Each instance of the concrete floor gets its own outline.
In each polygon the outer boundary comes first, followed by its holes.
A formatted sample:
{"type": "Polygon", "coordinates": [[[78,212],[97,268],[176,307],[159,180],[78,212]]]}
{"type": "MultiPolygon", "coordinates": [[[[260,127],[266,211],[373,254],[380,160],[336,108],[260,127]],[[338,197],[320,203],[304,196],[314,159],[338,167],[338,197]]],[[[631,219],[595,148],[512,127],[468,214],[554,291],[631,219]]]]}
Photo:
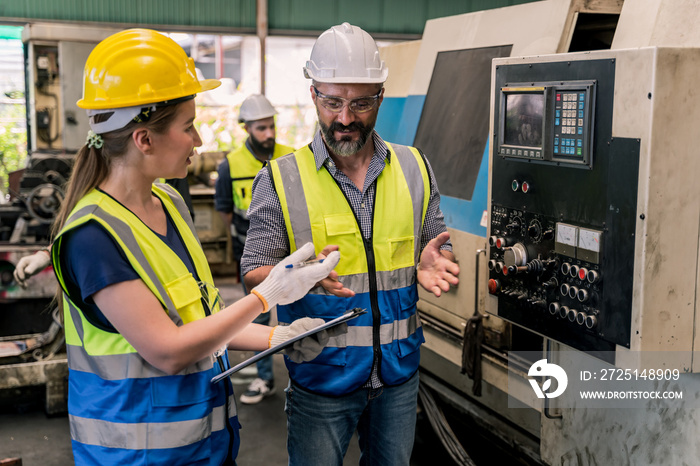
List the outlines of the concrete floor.
{"type": "MultiPolygon", "coordinates": [[[[24,466],[63,466],[73,464],[68,420],[66,416],[47,417],[43,408],[43,387],[21,389],[0,400],[0,461],[6,458],[20,457],[24,466]]],[[[286,443],[286,416],[284,412],[284,392],[288,379],[281,355],[274,355],[274,368],[276,379],[276,392],[256,405],[238,404],[240,421],[243,427],[241,431],[241,446],[238,459],[239,466],[281,466],[287,464],[286,443]]],[[[446,465],[453,464],[437,440],[428,436],[420,440],[418,436],[411,466],[434,464],[446,465]]],[[[244,295],[240,286],[233,278],[222,278],[215,280],[226,303],[230,304],[244,295]]],[[[238,373],[233,379],[235,391],[239,396],[254,377],[254,373],[238,373]]],[[[356,437],[351,443],[344,462],[345,465],[357,465],[360,460],[356,437]]],[[[232,366],[253,354],[237,352],[231,355],[232,366]]],[[[425,427],[418,426],[418,432],[426,432],[425,427]]]]}
{"type": "MultiPolygon", "coordinates": [[[[27,390],[23,401],[13,406],[6,406],[0,413],[0,460],[11,457],[22,457],[23,466],[63,466],[73,464],[68,420],[67,416],[46,417],[40,398],[42,391],[27,390]]],[[[241,431],[241,446],[237,461],[240,466],[281,466],[287,464],[286,443],[286,416],[284,412],[284,388],[288,380],[286,370],[281,356],[274,356],[274,368],[276,379],[275,393],[256,405],[245,405],[238,403],[239,418],[243,427],[241,431]]],[[[242,393],[254,376],[254,372],[250,375],[239,375],[234,377],[234,388],[237,394],[242,393]]],[[[357,465],[359,461],[359,449],[355,440],[349,448],[344,465],[357,465]]],[[[238,352],[237,357],[250,356],[238,352]]]]}

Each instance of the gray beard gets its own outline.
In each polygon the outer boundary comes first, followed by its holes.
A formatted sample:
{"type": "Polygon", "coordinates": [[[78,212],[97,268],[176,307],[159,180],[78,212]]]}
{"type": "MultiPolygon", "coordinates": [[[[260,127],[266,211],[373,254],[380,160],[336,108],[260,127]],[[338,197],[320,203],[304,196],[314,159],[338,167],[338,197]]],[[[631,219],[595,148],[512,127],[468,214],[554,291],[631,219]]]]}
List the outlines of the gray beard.
{"type": "Polygon", "coordinates": [[[319,124],[324,140],[333,153],[341,157],[348,157],[357,154],[366,144],[374,128],[374,124],[367,126],[362,125],[359,129],[360,131],[360,136],[358,140],[354,141],[343,138],[339,141],[335,140],[333,133],[335,123],[331,124],[331,126],[327,126],[319,120],[319,124]]]}

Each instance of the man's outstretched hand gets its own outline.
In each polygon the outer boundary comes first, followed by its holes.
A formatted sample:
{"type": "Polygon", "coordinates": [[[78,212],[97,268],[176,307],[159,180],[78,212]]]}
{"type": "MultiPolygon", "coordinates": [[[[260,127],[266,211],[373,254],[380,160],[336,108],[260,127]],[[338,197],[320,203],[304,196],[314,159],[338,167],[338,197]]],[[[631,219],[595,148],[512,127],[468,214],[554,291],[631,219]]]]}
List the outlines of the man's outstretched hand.
{"type": "Polygon", "coordinates": [[[459,266],[453,261],[454,255],[447,251],[441,252],[440,248],[449,238],[449,232],[443,232],[429,242],[421,253],[420,260],[417,271],[417,279],[421,286],[426,290],[433,293],[436,297],[440,297],[442,292],[446,292],[450,289],[450,285],[455,286],[459,283],[459,266]]]}

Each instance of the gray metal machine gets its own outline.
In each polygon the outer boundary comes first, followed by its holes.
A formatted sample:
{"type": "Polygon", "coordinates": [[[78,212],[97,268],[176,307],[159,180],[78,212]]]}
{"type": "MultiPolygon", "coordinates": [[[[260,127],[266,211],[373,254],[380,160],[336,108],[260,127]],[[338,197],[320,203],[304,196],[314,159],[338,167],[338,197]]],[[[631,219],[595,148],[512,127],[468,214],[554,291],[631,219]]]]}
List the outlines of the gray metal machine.
{"type": "Polygon", "coordinates": [[[700,36],[693,25],[700,15],[696,4],[660,1],[596,2],[549,0],[427,21],[422,40],[388,47],[381,52],[391,71],[380,116],[396,123],[378,128],[387,140],[416,145],[427,154],[440,187],[442,208],[460,268],[460,286],[437,298],[423,291],[418,305],[426,339],[421,351],[421,382],[440,398],[443,410],[454,426],[477,426],[467,434],[501,439],[528,463],[555,465],[631,464],[693,464],[699,453],[695,440],[700,432],[700,420],[693,405],[700,386],[698,359],[694,357],[698,343],[697,295],[700,284],[700,189],[694,139],[700,116],[696,87],[700,59],[700,36]],[[685,408],[648,400],[630,410],[614,406],[603,409],[572,405],[570,391],[555,399],[541,399],[533,389],[529,368],[543,358],[567,368],[582,356],[624,372],[655,368],[680,374],[678,380],[653,381],[656,389],[683,390],[685,408]]]}
{"type": "MultiPolygon", "coordinates": [[[[493,137],[490,184],[489,269],[487,311],[544,337],[550,349],[577,350],[606,358],[614,367],[641,371],[651,368],[679,369],[681,383],[659,381],[655,388],[682,388],[689,405],[683,410],[666,409],[653,399],[640,408],[600,410],[547,407],[527,390],[508,387],[509,393],[548,415],[542,419],[543,457],[550,464],[586,455],[601,464],[606,457],[613,464],[663,464],[666,447],[675,446],[673,457],[689,460],[695,453],[684,442],[699,429],[691,397],[700,392],[699,365],[694,356],[697,346],[698,238],[700,234],[700,186],[695,181],[699,166],[692,147],[693,129],[700,120],[694,84],[700,61],[700,47],[644,47],[633,49],[494,60],[492,96],[493,137]],[[665,429],[653,432],[669,443],[662,448],[637,426],[660,416],[680,425],[676,436],[666,437],[665,429]],[[628,448],[618,449],[622,441],[628,448]]],[[[566,356],[557,362],[566,367],[566,356]]]]}
{"type": "Polygon", "coordinates": [[[58,285],[50,267],[29,279],[27,288],[21,288],[15,283],[12,275],[16,264],[22,258],[48,246],[51,226],[63,199],[65,184],[69,177],[74,156],[83,143],[88,127],[87,116],[74,105],[81,93],[82,73],[87,56],[97,42],[111,33],[105,28],[82,28],[53,24],[31,24],[23,29],[25,61],[28,143],[28,159],[26,167],[11,182],[12,200],[0,206],[0,354],[0,394],[12,397],[15,390],[30,386],[45,386],[45,411],[50,414],[66,411],[67,365],[59,314],[52,301],[58,285]]]}

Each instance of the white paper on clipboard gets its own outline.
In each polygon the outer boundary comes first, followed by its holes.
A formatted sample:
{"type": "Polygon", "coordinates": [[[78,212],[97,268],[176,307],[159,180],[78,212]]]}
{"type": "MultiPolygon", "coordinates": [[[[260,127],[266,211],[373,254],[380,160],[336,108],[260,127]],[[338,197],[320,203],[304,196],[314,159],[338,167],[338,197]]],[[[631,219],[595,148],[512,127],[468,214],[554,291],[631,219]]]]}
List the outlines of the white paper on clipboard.
{"type": "Polygon", "coordinates": [[[236,372],[256,362],[265,357],[269,356],[290,346],[297,341],[352,319],[367,312],[365,309],[355,308],[339,317],[324,323],[301,334],[289,339],[282,343],[259,353],[254,356],[219,374],[211,379],[210,383],[216,383],[236,372]]]}

